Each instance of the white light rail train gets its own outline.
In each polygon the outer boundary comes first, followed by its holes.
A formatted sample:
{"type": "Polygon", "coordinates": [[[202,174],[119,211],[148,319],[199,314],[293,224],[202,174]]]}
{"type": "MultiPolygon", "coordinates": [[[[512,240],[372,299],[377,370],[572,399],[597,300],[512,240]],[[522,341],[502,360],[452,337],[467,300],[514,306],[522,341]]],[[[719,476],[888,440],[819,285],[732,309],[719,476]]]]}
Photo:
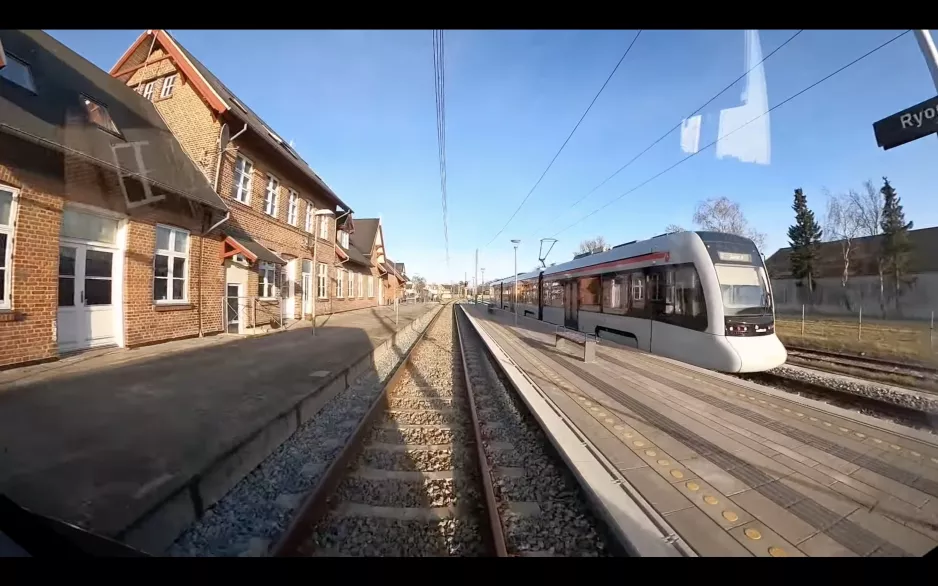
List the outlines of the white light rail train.
{"type": "MultiPolygon", "coordinates": [[[[751,240],[731,234],[703,231],[674,233],[622,244],[607,251],[577,256],[574,260],[517,276],[517,314],[559,325],[701,367],[728,373],[759,372],[783,365],[788,354],[775,333],[774,305],[763,259],[751,240]]],[[[515,312],[515,276],[492,282],[490,292],[496,306],[515,312]]]]}

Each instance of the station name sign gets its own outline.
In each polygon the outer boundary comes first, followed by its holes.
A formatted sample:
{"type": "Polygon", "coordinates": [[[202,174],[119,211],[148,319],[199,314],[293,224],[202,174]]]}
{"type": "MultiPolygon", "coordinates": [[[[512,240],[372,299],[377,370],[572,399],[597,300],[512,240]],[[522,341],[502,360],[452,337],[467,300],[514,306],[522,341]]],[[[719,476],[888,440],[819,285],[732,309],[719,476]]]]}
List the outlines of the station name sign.
{"type": "Polygon", "coordinates": [[[877,145],[886,150],[896,147],[929,135],[938,132],[938,96],[930,99],[885,118],[873,124],[877,145]]]}

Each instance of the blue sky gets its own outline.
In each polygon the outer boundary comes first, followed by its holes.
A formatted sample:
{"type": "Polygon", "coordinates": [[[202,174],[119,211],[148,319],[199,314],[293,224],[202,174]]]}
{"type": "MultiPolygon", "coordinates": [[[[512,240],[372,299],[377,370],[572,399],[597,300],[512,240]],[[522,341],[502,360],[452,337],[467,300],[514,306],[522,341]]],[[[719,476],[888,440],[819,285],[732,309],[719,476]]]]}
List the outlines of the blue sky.
{"type": "MultiPolygon", "coordinates": [[[[686,156],[676,131],[573,209],[569,206],[746,70],[743,31],[645,31],[544,180],[505,231],[486,247],[538,178],[634,36],[635,31],[447,31],[445,36],[447,155],[450,269],[445,261],[436,138],[431,31],[172,31],[176,37],[297,150],[360,217],[382,216],[389,256],[430,280],[461,279],[465,271],[472,277],[475,248],[487,278],[512,274],[512,238],[523,239],[518,255],[519,271],[536,266],[539,238],[550,236],[686,156]]],[[[582,239],[602,234],[611,244],[654,236],[672,222],[691,228],[691,216],[698,201],[723,195],[738,202],[754,227],[767,234],[766,254],[787,245],[786,229],[793,221],[792,192],[800,186],[819,217],[824,210],[823,186],[837,192],[888,176],[902,198],[906,215],[918,228],[938,225],[938,208],[929,176],[938,160],[938,138],[928,137],[886,152],[876,147],[871,123],[935,95],[935,88],[912,33],[770,113],[771,161],[766,166],[717,157],[712,147],[561,234],[548,262],[566,260],[582,239]]],[[[764,63],[770,108],[895,35],[898,31],[808,31],[807,30],[764,63]]],[[[141,31],[47,31],[102,68],[109,69],[141,31]]],[[[701,147],[716,139],[720,110],[741,105],[742,80],[702,111],[701,147]]],[[[795,31],[760,30],[762,52],[767,55],[795,31]]]]}

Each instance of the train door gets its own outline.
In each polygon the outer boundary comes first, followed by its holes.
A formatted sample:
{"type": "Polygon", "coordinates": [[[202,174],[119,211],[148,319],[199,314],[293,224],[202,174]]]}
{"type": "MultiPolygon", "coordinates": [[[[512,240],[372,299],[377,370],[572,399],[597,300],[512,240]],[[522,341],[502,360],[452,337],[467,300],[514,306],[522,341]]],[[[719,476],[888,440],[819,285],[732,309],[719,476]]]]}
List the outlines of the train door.
{"type": "MultiPolygon", "coordinates": [[[[658,267],[654,266],[646,269],[646,314],[649,321],[649,352],[659,353],[655,346],[661,346],[666,341],[662,339],[655,344],[655,328],[663,323],[662,318],[667,311],[666,294],[667,267],[658,267]]],[[[661,352],[666,355],[666,352],[661,352]]]]}
{"type": "Polygon", "coordinates": [[[578,329],[578,288],[576,280],[570,280],[563,283],[564,323],[565,327],[576,330],[578,329]]]}
{"type": "Polygon", "coordinates": [[[543,273],[539,273],[537,283],[537,292],[536,296],[537,302],[537,320],[543,320],[543,273]]]}

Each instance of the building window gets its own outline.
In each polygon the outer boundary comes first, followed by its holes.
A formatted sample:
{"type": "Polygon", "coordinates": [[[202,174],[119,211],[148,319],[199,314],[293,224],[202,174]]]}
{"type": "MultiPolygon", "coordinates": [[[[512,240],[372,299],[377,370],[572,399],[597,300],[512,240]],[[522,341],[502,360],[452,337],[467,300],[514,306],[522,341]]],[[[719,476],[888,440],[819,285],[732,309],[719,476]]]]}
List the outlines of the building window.
{"type": "Polygon", "coordinates": [[[189,232],[181,229],[157,225],[156,232],[156,249],[154,257],[154,270],[153,299],[158,303],[186,302],[187,298],[187,285],[189,238],[189,232]]]}
{"type": "Polygon", "coordinates": [[[318,263],[318,270],[317,280],[318,290],[318,297],[321,299],[325,299],[328,297],[327,292],[327,276],[328,266],[324,263],[318,263]]]}
{"type": "Polygon", "coordinates": [[[349,233],[341,229],[338,233],[338,241],[344,249],[349,249],[349,233]]]}
{"type": "Polygon", "coordinates": [[[9,309],[11,305],[11,295],[12,275],[11,277],[13,227],[15,215],[16,192],[11,188],[0,185],[0,309],[9,309]]]}
{"type": "Polygon", "coordinates": [[[142,94],[145,99],[151,100],[153,94],[155,82],[149,82],[144,85],[142,94]]]}
{"type": "Polygon", "coordinates": [[[90,122],[114,134],[119,134],[119,131],[112,119],[106,106],[94,100],[87,96],[82,96],[82,100],[84,104],[90,122]]]}
{"type": "Polygon", "coordinates": [[[245,204],[250,204],[250,197],[252,185],[253,163],[245,157],[238,155],[234,170],[234,199],[245,204]]]}
{"type": "Polygon", "coordinates": [[[267,262],[260,262],[258,268],[258,298],[265,299],[275,299],[281,284],[281,272],[277,269],[277,265],[267,262]]]}
{"type": "Polygon", "coordinates": [[[289,193],[288,208],[288,216],[287,220],[290,225],[296,226],[298,219],[298,206],[299,206],[297,193],[291,189],[289,193]]]}
{"type": "Polygon", "coordinates": [[[344,298],[343,288],[344,289],[345,274],[347,272],[343,269],[337,269],[336,284],[336,298],[344,298]]]}
{"type": "Polygon", "coordinates": [[[323,239],[328,240],[329,230],[329,218],[326,216],[322,216],[320,219],[320,226],[319,237],[323,239]]]}
{"type": "Polygon", "coordinates": [[[367,277],[368,293],[368,297],[374,297],[375,292],[374,289],[374,278],[371,274],[367,277]]]}
{"type": "Polygon", "coordinates": [[[265,213],[276,218],[277,214],[279,185],[279,180],[272,175],[268,175],[268,181],[265,192],[265,213]]]}
{"type": "Polygon", "coordinates": [[[4,78],[36,94],[35,86],[30,66],[25,62],[21,60],[9,53],[6,53],[6,64],[0,71],[0,77],[4,78]]]}
{"type": "Polygon", "coordinates": [[[363,299],[364,295],[364,289],[363,284],[364,282],[362,273],[357,273],[357,283],[358,297],[363,299]]]}
{"type": "Polygon", "coordinates": [[[163,98],[167,98],[171,96],[173,92],[174,86],[178,75],[173,74],[165,78],[162,85],[160,97],[163,98]]]}
{"type": "Polygon", "coordinates": [[[312,225],[314,215],[313,214],[314,210],[312,204],[306,201],[305,226],[305,231],[312,233],[313,227],[313,223],[312,225]]]}

